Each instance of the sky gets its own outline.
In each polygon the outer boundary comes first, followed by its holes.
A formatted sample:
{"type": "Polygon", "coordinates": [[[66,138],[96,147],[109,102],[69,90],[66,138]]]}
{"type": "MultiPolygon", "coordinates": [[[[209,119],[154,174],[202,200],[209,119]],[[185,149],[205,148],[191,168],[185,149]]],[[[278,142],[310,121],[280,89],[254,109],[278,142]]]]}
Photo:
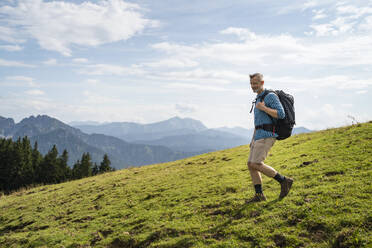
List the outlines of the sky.
{"type": "Polygon", "coordinates": [[[12,118],[17,122],[31,115],[46,114],[67,123],[75,121],[121,122],[151,123],[168,119],[175,116],[188,117],[202,121],[209,129],[223,126],[253,128],[253,115],[248,112],[255,97],[250,87],[249,75],[258,72],[263,74],[266,88],[283,90],[294,95],[297,125],[317,130],[372,120],[372,0],[349,0],[341,1],[319,0],[294,1],[258,0],[156,0],[76,0],[72,1],[28,0],[0,0],[0,116],[12,118]]]}

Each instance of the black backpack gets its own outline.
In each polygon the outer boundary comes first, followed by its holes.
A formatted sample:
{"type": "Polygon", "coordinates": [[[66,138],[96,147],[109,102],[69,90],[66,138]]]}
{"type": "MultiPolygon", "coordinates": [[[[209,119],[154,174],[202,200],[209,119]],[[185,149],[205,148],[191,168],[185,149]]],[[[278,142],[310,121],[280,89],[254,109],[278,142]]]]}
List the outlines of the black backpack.
{"type": "Polygon", "coordinates": [[[264,94],[261,97],[261,102],[263,101],[267,94],[271,93],[275,93],[278,97],[282,105],[285,112],[285,118],[283,119],[277,119],[276,124],[273,119],[270,115],[269,115],[274,125],[274,130],[268,130],[264,127],[262,128],[268,131],[275,131],[276,134],[278,134],[277,140],[282,140],[287,138],[290,137],[293,129],[293,127],[296,123],[295,122],[294,98],[292,95],[288,94],[281,90],[265,90],[264,94]]]}

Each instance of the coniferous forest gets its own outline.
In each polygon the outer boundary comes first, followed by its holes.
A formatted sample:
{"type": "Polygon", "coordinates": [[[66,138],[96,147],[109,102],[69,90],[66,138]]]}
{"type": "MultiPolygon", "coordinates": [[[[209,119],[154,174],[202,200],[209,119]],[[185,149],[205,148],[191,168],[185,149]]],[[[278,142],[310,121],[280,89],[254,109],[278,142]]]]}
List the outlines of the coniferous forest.
{"type": "Polygon", "coordinates": [[[68,158],[68,153],[65,149],[60,155],[55,145],[43,156],[38,150],[38,145],[36,141],[32,148],[29,138],[26,136],[15,141],[11,139],[0,139],[0,190],[7,194],[18,189],[35,185],[49,184],[53,184],[82,178],[96,175],[102,173],[115,170],[115,168],[111,167],[111,163],[106,153],[100,165],[92,162],[91,157],[89,153],[83,153],[81,160],[76,161],[71,169],[67,164],[68,158]]]}

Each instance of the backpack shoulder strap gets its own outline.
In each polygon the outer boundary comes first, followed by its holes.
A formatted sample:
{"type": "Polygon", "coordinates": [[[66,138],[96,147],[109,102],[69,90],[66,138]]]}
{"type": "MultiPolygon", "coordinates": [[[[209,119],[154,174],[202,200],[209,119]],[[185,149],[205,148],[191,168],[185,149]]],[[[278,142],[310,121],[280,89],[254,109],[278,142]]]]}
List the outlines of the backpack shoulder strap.
{"type": "MultiPolygon", "coordinates": [[[[268,89],[267,91],[266,89],[264,93],[261,97],[261,102],[265,100],[263,99],[270,93],[278,94],[276,92],[276,91],[268,89]]],[[[274,125],[275,125],[276,122],[275,121],[273,117],[268,114],[267,114],[271,120],[274,125]]]]}
{"type": "Polygon", "coordinates": [[[270,93],[275,93],[275,94],[277,93],[273,90],[265,90],[262,96],[260,98],[262,103],[263,100],[264,102],[264,98],[270,93]]]}
{"type": "MultiPolygon", "coordinates": [[[[262,96],[260,98],[262,103],[263,100],[264,102],[264,98],[265,98],[267,94],[272,93],[278,94],[275,92],[277,91],[272,90],[268,89],[270,90],[265,90],[262,96]]],[[[256,102],[257,102],[258,98],[257,96],[256,99],[252,102],[252,106],[249,113],[252,113],[252,111],[256,102]]],[[[271,118],[270,114],[269,117],[271,118]]]]}

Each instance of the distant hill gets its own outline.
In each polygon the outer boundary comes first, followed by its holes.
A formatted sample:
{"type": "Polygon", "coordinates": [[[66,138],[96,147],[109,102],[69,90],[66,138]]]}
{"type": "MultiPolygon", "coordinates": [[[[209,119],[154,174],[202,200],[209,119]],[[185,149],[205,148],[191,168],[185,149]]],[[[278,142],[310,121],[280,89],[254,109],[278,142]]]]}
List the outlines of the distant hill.
{"type": "MultiPolygon", "coordinates": [[[[36,140],[38,143],[38,150],[44,155],[49,151],[55,143],[60,155],[65,148],[69,154],[69,158],[68,163],[71,167],[71,165],[78,160],[81,160],[82,153],[88,152],[90,153],[92,160],[98,163],[102,161],[105,151],[95,146],[93,146],[85,142],[80,138],[72,133],[64,129],[60,128],[55,130],[30,137],[31,144],[33,145],[36,140]]],[[[123,168],[129,165],[129,163],[123,159],[119,157],[119,158],[108,152],[109,158],[113,165],[117,168],[123,168]]]]}
{"type": "Polygon", "coordinates": [[[201,151],[205,151],[203,152],[225,149],[242,145],[246,144],[250,142],[250,140],[244,137],[225,132],[220,131],[216,130],[208,129],[203,131],[186,134],[174,135],[155,140],[144,140],[134,141],[137,143],[166,146],[176,151],[196,152],[201,151]]]}
{"type": "Polygon", "coordinates": [[[244,137],[227,132],[217,130],[209,129],[199,121],[189,118],[174,117],[164,121],[148,124],[140,124],[128,122],[117,122],[98,125],[79,125],[75,127],[87,133],[99,133],[107,135],[111,135],[124,140],[139,144],[156,145],[165,146],[177,152],[192,152],[201,153],[234,147],[248,143],[249,141],[244,137]]]}
{"type": "Polygon", "coordinates": [[[116,137],[124,140],[129,142],[133,141],[144,140],[154,140],[177,134],[177,135],[184,134],[188,134],[197,132],[208,129],[199,121],[189,118],[172,117],[173,118],[159,122],[152,123],[148,124],[141,124],[130,122],[116,122],[97,125],[74,125],[74,127],[79,129],[84,132],[89,134],[96,133],[108,135],[116,137]]]}
{"type": "MultiPolygon", "coordinates": [[[[46,154],[54,143],[61,154],[64,148],[69,152],[69,166],[80,159],[83,152],[90,152],[94,162],[99,163],[106,152],[112,161],[112,165],[118,169],[128,167],[170,161],[208,152],[244,145],[249,143],[254,130],[239,127],[231,128],[223,127],[209,130],[202,122],[189,118],[175,117],[164,121],[147,124],[140,124],[128,122],[119,122],[100,124],[96,122],[83,122],[95,125],[80,125],[73,127],[45,114],[22,119],[19,123],[15,123],[13,119],[0,117],[0,137],[10,137],[15,140],[19,137],[28,136],[32,142],[38,141],[39,148],[42,154],[46,154]]],[[[311,130],[302,127],[294,129],[294,133],[307,132],[311,130]]]]}
{"type": "Polygon", "coordinates": [[[218,128],[213,129],[215,130],[221,131],[225,132],[240,136],[244,137],[248,139],[251,139],[254,132],[254,129],[248,129],[240,127],[235,127],[231,128],[227,127],[222,127],[218,128]]]}
{"type": "Polygon", "coordinates": [[[101,125],[102,123],[94,121],[74,121],[67,123],[67,124],[71,126],[87,125],[101,125]]]}
{"type": "Polygon", "coordinates": [[[292,136],[293,135],[304,133],[309,133],[314,131],[308,129],[304,127],[295,127],[292,132],[292,136]]]}
{"type": "Polygon", "coordinates": [[[18,123],[14,123],[14,119],[8,118],[0,117],[0,134],[4,137],[11,137],[14,141],[19,137],[28,136],[32,142],[38,141],[39,150],[44,156],[55,143],[60,154],[65,148],[69,153],[69,165],[72,165],[78,159],[80,159],[83,152],[89,152],[92,156],[92,160],[97,163],[101,162],[104,154],[107,153],[112,162],[112,166],[118,169],[124,168],[128,166],[136,166],[155,163],[171,161],[201,153],[176,152],[164,146],[156,146],[141,144],[132,144],[111,136],[99,134],[87,134],[56,119],[45,115],[38,115],[37,117],[33,116],[24,119],[18,123]]]}
{"type": "MultiPolygon", "coordinates": [[[[175,117],[168,120],[149,124],[141,124],[130,122],[118,122],[95,125],[76,125],[75,127],[86,133],[98,133],[113,136],[131,142],[139,144],[156,145],[166,146],[174,151],[191,152],[197,152],[201,153],[229,148],[249,143],[253,134],[254,129],[247,129],[240,127],[229,128],[225,127],[209,129],[199,121],[189,118],[183,118],[175,117]]],[[[308,132],[311,131],[302,127],[294,128],[293,134],[308,132]]]]}
{"type": "Polygon", "coordinates": [[[11,118],[7,118],[0,116],[0,137],[7,137],[7,136],[11,131],[15,125],[14,120],[11,118]]]}
{"type": "Polygon", "coordinates": [[[263,176],[263,188],[268,201],[245,205],[245,200],[251,197],[254,193],[246,163],[250,147],[246,145],[171,162],[121,170],[97,176],[55,185],[49,185],[21,190],[10,195],[0,195],[0,247],[130,247],[134,248],[149,247],[237,247],[317,247],[321,248],[372,247],[372,233],[371,182],[372,126],[372,122],[293,136],[275,144],[265,162],[275,168],[283,174],[294,178],[294,183],[287,197],[278,201],[280,186],[274,179],[263,176]]]}

